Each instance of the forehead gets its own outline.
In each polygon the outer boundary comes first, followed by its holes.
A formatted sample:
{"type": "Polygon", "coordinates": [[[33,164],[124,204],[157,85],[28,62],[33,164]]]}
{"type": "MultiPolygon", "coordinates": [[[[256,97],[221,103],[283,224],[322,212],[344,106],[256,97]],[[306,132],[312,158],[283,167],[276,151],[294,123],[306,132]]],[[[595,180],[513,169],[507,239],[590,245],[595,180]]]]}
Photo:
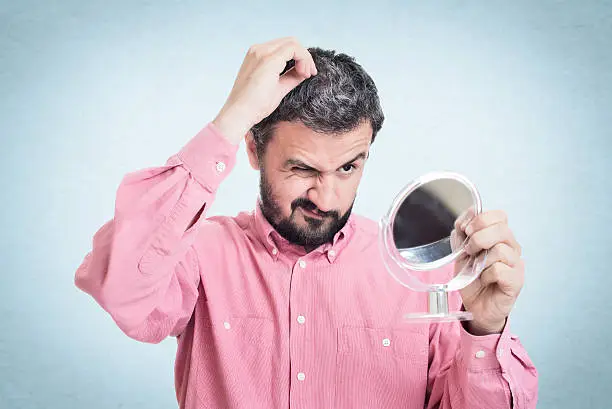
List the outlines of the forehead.
{"type": "Polygon", "coordinates": [[[322,170],[339,166],[349,161],[359,154],[368,152],[372,137],[372,129],[369,123],[365,122],[349,132],[338,134],[327,134],[315,132],[300,122],[281,122],[275,126],[274,135],[269,143],[267,152],[272,153],[268,159],[283,163],[290,159],[299,160],[309,165],[322,170]]]}

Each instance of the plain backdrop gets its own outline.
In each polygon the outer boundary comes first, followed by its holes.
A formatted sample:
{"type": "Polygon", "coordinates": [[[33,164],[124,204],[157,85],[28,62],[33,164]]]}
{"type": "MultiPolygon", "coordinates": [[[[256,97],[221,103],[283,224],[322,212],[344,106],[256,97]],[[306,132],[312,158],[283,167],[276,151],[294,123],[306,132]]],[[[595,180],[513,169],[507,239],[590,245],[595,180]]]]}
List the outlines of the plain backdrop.
{"type": "MultiPolygon", "coordinates": [[[[376,81],[387,120],[373,147],[354,211],[379,220],[398,191],[415,176],[434,170],[452,170],[468,176],[479,188],[485,209],[503,208],[524,251],[527,279],[512,318],[512,330],[520,336],[540,372],[540,409],[609,408],[611,315],[608,289],[612,283],[608,259],[610,253],[612,146],[612,3],[608,1],[411,1],[339,2],[311,0],[307,2],[165,1],[0,1],[0,181],[2,200],[0,247],[0,408],[176,408],[173,385],[174,338],[157,345],[142,344],[127,338],[93,300],[73,287],[74,272],[91,246],[92,234],[112,216],[116,189],[125,173],[162,164],[218,113],[249,45],[292,34],[308,46],[315,45],[354,55],[376,81]]],[[[236,168],[221,187],[209,214],[232,215],[255,206],[259,175],[249,167],[242,144],[236,168]]]]}

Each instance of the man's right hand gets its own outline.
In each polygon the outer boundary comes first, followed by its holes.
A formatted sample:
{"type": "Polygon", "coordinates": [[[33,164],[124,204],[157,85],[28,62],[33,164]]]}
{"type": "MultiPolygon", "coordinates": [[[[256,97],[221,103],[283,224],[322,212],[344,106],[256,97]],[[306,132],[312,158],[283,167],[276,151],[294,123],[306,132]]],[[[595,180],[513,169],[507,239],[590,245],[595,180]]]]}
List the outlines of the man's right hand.
{"type": "Polygon", "coordinates": [[[304,80],[318,73],[313,60],[308,50],[303,47],[294,37],[286,37],[250,47],[240,69],[230,94],[223,107],[213,122],[231,143],[237,144],[251,128],[272,113],[278,106],[283,98],[294,88],[304,80]],[[288,61],[295,60],[295,66],[280,76],[288,61]]]}

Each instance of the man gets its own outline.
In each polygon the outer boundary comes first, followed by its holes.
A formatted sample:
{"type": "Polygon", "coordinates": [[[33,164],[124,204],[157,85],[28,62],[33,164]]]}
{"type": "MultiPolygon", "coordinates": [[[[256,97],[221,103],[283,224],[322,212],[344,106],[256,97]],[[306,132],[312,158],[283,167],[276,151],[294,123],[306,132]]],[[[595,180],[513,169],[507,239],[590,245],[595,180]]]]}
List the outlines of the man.
{"type": "Polygon", "coordinates": [[[115,216],[94,235],[93,248],[76,272],[76,285],[93,296],[129,337],[153,344],[173,335],[179,340],[174,374],[177,398],[181,408],[510,408],[534,408],[537,400],[537,372],[517,338],[510,334],[507,318],[524,282],[520,248],[509,229],[504,212],[494,211],[458,222],[455,227],[470,238],[466,249],[473,256],[488,248],[487,267],[479,278],[461,292],[464,307],[475,319],[464,326],[457,323],[406,325],[401,316],[406,312],[426,310],[427,299],[398,285],[386,272],[377,247],[377,224],[351,212],[369,149],[384,120],[373,79],[349,56],[319,49],[304,49],[295,38],[283,38],[249,48],[229,97],[217,116],[164,166],[128,174],[117,191],[115,216]],[[205,217],[220,184],[233,168],[240,139],[244,138],[251,165],[260,172],[260,194],[253,212],[227,217],[205,217]]]}

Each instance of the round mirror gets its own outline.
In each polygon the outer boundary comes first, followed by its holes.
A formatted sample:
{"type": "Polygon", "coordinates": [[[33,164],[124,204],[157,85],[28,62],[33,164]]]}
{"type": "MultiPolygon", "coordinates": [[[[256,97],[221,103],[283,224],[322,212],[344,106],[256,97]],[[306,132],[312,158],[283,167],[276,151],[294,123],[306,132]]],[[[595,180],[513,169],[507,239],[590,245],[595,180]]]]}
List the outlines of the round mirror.
{"type": "Polygon", "coordinates": [[[448,291],[456,291],[464,287],[474,280],[482,270],[485,254],[470,258],[465,251],[466,238],[460,226],[482,211],[481,199],[474,185],[464,176],[450,172],[438,172],[425,175],[415,180],[408,185],[397,195],[388,212],[381,220],[380,229],[381,250],[387,269],[399,283],[415,291],[426,291],[430,293],[430,308],[426,314],[413,314],[414,318],[471,319],[470,314],[465,312],[449,313],[448,308],[448,291]]]}

